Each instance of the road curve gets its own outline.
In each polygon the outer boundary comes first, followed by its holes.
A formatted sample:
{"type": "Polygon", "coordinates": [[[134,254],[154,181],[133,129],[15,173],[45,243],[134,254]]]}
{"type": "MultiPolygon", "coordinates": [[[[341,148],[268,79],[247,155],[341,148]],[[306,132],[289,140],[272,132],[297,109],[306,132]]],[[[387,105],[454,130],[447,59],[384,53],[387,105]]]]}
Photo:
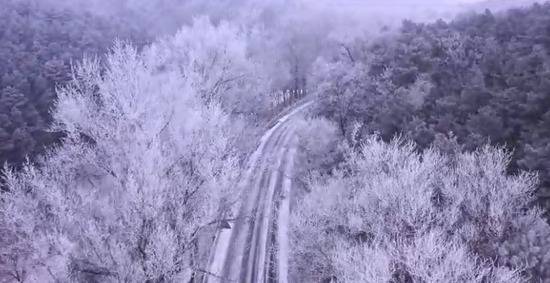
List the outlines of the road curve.
{"type": "Polygon", "coordinates": [[[288,282],[288,237],[289,199],[292,182],[291,176],[296,152],[296,116],[312,103],[308,102],[299,106],[278,120],[276,124],[263,135],[257,149],[251,156],[248,163],[248,167],[241,181],[243,196],[237,220],[230,224],[231,228],[222,230],[217,234],[209,270],[210,275],[204,280],[209,283],[226,282],[288,282]]]}

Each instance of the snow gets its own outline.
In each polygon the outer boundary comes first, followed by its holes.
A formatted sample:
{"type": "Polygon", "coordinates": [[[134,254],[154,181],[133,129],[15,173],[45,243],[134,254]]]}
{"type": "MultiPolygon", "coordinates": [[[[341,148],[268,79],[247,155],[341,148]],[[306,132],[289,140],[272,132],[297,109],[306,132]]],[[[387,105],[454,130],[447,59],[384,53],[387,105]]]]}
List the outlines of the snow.
{"type": "Polygon", "coordinates": [[[289,247],[288,230],[290,218],[290,192],[292,185],[291,175],[294,167],[294,160],[296,153],[296,147],[292,147],[289,151],[284,177],[281,197],[282,197],[281,203],[278,212],[278,229],[277,233],[278,251],[278,281],[281,283],[288,283],[288,269],[289,247]]]}
{"type": "MultiPolygon", "coordinates": [[[[297,107],[293,110],[279,119],[275,125],[271,128],[261,137],[259,146],[256,150],[250,157],[248,164],[248,168],[241,182],[241,186],[250,185],[256,168],[260,165],[260,158],[270,153],[266,153],[266,146],[273,136],[276,131],[281,128],[284,123],[288,121],[290,117],[302,111],[306,108],[310,106],[313,102],[307,102],[297,107]]],[[[214,244],[214,250],[210,262],[210,272],[216,275],[221,275],[225,266],[235,227],[232,225],[232,229],[223,229],[219,231],[214,244]]],[[[213,276],[207,276],[206,282],[220,282],[220,278],[213,276]]],[[[246,205],[254,207],[258,204],[255,203],[248,203],[242,205],[246,205]]],[[[279,154],[279,160],[284,153],[282,150],[279,154]]],[[[249,201],[256,201],[256,198],[252,197],[249,201]]],[[[268,202],[271,203],[272,199],[268,202]]],[[[265,166],[267,164],[261,164],[265,166]]],[[[276,173],[279,170],[275,170],[276,173]]],[[[236,260],[240,260],[238,257],[236,260]]]]}

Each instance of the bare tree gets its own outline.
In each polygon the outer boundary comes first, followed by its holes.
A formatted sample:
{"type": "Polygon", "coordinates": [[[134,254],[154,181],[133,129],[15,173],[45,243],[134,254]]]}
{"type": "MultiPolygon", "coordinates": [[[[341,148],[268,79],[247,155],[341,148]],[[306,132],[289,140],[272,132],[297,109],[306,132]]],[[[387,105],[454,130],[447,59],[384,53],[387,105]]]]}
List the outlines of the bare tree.
{"type": "Polygon", "coordinates": [[[207,22],[200,22],[194,26],[183,30],[173,38],[150,46],[142,53],[127,45],[118,42],[108,57],[105,71],[95,59],[87,59],[74,68],[72,82],[58,91],[58,100],[53,113],[54,129],[66,133],[62,145],[48,152],[38,164],[27,164],[20,173],[5,167],[3,177],[8,190],[1,195],[0,210],[2,242],[0,260],[2,275],[16,281],[64,281],[143,282],[187,281],[201,268],[202,257],[199,245],[208,227],[214,225],[234,194],[231,184],[239,171],[233,143],[232,118],[222,106],[232,96],[247,91],[258,82],[249,76],[247,58],[237,31],[226,26],[216,28],[207,22]],[[215,42],[200,43],[211,36],[215,42]]]}
{"type": "Polygon", "coordinates": [[[538,267],[526,270],[519,262],[533,262],[533,266],[544,265],[544,258],[533,260],[529,255],[517,253],[507,247],[509,238],[522,235],[531,230],[550,231],[550,227],[540,219],[540,213],[529,206],[537,181],[535,174],[521,173],[515,176],[507,176],[506,171],[510,156],[502,149],[486,147],[472,153],[455,152],[446,156],[434,149],[418,154],[413,144],[396,140],[388,144],[373,136],[359,146],[359,151],[349,150],[347,162],[330,177],[314,179],[310,184],[311,191],[296,209],[294,216],[294,260],[305,281],[328,279],[346,282],[386,282],[391,280],[399,282],[462,282],[519,282],[537,275],[538,267]],[[524,258],[514,264],[509,259],[516,256],[524,258]]]}

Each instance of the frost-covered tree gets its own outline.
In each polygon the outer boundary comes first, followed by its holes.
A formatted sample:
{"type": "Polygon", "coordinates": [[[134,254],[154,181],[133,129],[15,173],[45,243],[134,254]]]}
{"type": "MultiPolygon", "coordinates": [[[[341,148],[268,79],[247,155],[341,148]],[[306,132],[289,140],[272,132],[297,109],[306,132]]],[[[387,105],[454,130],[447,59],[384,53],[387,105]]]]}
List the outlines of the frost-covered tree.
{"type": "Polygon", "coordinates": [[[334,174],[315,179],[309,185],[311,191],[294,211],[293,232],[294,258],[296,273],[302,275],[301,281],[333,280],[340,282],[513,282],[546,280],[550,278],[544,267],[549,265],[550,243],[545,237],[550,231],[550,227],[542,219],[538,210],[530,208],[537,182],[536,175],[525,173],[509,177],[505,172],[511,156],[501,149],[486,147],[471,153],[462,153],[457,150],[444,154],[434,148],[418,154],[413,144],[396,140],[387,144],[375,136],[350,149],[346,162],[334,174]]]}
{"type": "Polygon", "coordinates": [[[229,37],[205,47],[197,42],[210,36],[217,38],[224,34],[224,29],[198,25],[193,28],[207,28],[201,31],[184,30],[174,38],[147,48],[141,54],[133,47],[118,43],[107,57],[106,67],[102,68],[97,60],[87,59],[74,68],[71,83],[58,90],[58,98],[53,114],[54,130],[64,132],[66,136],[60,146],[51,150],[36,164],[26,164],[20,173],[5,167],[3,178],[6,190],[0,196],[0,230],[2,244],[0,250],[0,278],[22,282],[62,282],[73,281],[96,282],[185,282],[195,275],[202,265],[201,237],[206,229],[216,224],[232,193],[230,184],[238,172],[231,128],[234,119],[224,111],[223,100],[208,98],[229,93],[229,88],[215,83],[240,79],[237,89],[246,82],[241,72],[231,68],[240,68],[241,63],[225,56],[231,49],[223,48],[240,40],[229,37]]]}
{"type": "Polygon", "coordinates": [[[297,134],[299,139],[299,148],[298,159],[300,163],[299,170],[302,172],[297,174],[307,178],[309,172],[316,171],[315,173],[329,172],[341,160],[341,154],[338,147],[339,143],[339,136],[337,127],[334,123],[324,118],[304,117],[298,124],[297,134]]]}
{"type": "Polygon", "coordinates": [[[355,123],[360,123],[363,127],[359,134],[365,137],[377,131],[385,141],[389,141],[396,135],[403,135],[414,140],[421,149],[429,148],[439,135],[448,135],[451,131],[465,150],[473,150],[489,142],[493,145],[506,146],[514,152],[509,171],[530,170],[539,172],[541,185],[537,191],[537,202],[548,212],[549,205],[550,171],[548,146],[550,137],[548,129],[550,100],[548,93],[550,64],[549,51],[550,38],[546,30],[549,19],[550,4],[536,4],[529,8],[514,9],[500,13],[486,12],[461,16],[452,21],[441,20],[430,23],[416,23],[405,20],[397,33],[383,33],[378,37],[362,37],[371,39],[354,41],[338,40],[342,45],[341,52],[322,58],[327,65],[315,68],[314,79],[320,101],[317,113],[338,123],[344,134],[348,134],[355,123]],[[377,87],[386,84],[394,85],[388,89],[377,87]]]}
{"type": "Polygon", "coordinates": [[[265,115],[269,108],[269,79],[265,73],[259,59],[250,55],[249,33],[236,25],[228,22],[222,22],[215,26],[206,16],[195,19],[192,26],[181,28],[175,36],[158,42],[152,48],[159,51],[167,67],[178,68],[183,75],[193,81],[193,85],[206,102],[216,101],[220,103],[222,107],[233,114],[252,115],[265,115]]]}
{"type": "Polygon", "coordinates": [[[27,155],[32,159],[43,151],[43,147],[54,144],[57,139],[57,133],[47,133],[50,120],[49,112],[55,97],[55,89],[57,85],[66,83],[70,75],[70,62],[80,60],[84,54],[95,54],[99,56],[108,50],[115,38],[130,39],[137,44],[145,40],[143,33],[138,33],[132,25],[121,24],[120,19],[95,16],[75,10],[62,10],[59,5],[43,3],[46,1],[22,0],[1,0],[0,25],[5,27],[1,35],[0,50],[0,163],[8,162],[16,166],[24,162],[27,155]]]}

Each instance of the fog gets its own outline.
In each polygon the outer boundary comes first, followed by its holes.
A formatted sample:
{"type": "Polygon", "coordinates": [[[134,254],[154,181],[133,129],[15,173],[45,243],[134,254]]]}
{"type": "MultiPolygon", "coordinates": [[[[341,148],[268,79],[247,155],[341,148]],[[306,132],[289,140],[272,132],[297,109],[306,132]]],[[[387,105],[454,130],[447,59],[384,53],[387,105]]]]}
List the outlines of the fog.
{"type": "Polygon", "coordinates": [[[504,8],[525,5],[536,1],[532,0],[338,0],[205,0],[123,0],[119,1],[101,0],[13,0],[24,2],[28,1],[62,10],[67,9],[111,19],[121,25],[132,28],[150,43],[158,38],[172,35],[184,26],[190,26],[197,17],[206,16],[216,25],[224,21],[240,26],[244,32],[254,31],[248,46],[249,51],[272,60],[272,78],[275,89],[288,85],[289,72],[294,72],[293,77],[307,77],[313,63],[320,55],[336,50],[330,46],[352,41],[357,38],[372,38],[382,33],[389,33],[397,31],[402,21],[408,19],[418,22],[430,22],[438,19],[451,20],[458,15],[474,11],[482,11],[487,8],[497,11],[504,8]]]}
{"type": "Polygon", "coordinates": [[[119,1],[99,0],[46,0],[42,1],[34,0],[38,3],[47,3],[56,7],[73,9],[111,17],[125,18],[131,25],[146,28],[148,33],[155,35],[175,32],[181,25],[191,23],[193,17],[201,15],[207,15],[214,21],[239,19],[243,22],[252,22],[272,25],[289,17],[305,18],[316,21],[318,25],[330,19],[334,25],[337,18],[353,19],[362,23],[358,28],[377,28],[381,25],[393,25],[405,19],[410,19],[420,21],[428,21],[440,18],[449,19],[458,14],[472,10],[481,10],[488,8],[495,10],[537,2],[533,0],[376,0],[273,0],[269,1],[259,0],[211,0],[207,1],[197,0],[159,0],[155,1],[141,0],[123,0],[119,1]],[[318,18],[312,16],[323,16],[318,18]]]}
{"type": "Polygon", "coordinates": [[[531,0],[0,0],[0,165],[0,260],[0,282],[478,282],[550,282],[550,74],[550,1],[521,9],[507,9],[529,5],[531,0]]]}
{"type": "Polygon", "coordinates": [[[471,11],[483,11],[486,7],[494,10],[536,2],[532,0],[354,0],[213,0],[206,1],[200,0],[123,0],[119,1],[99,0],[33,0],[37,3],[112,18],[146,35],[151,41],[159,37],[172,35],[183,26],[192,24],[194,17],[207,16],[215,25],[221,21],[228,21],[246,28],[244,30],[256,29],[258,34],[253,36],[248,49],[273,60],[272,76],[275,89],[288,84],[289,74],[284,69],[292,69],[295,77],[306,77],[310,71],[312,63],[333,44],[352,41],[356,38],[371,38],[383,32],[387,33],[397,30],[401,22],[405,19],[421,22],[430,22],[438,19],[451,20],[456,16],[471,11]]]}

